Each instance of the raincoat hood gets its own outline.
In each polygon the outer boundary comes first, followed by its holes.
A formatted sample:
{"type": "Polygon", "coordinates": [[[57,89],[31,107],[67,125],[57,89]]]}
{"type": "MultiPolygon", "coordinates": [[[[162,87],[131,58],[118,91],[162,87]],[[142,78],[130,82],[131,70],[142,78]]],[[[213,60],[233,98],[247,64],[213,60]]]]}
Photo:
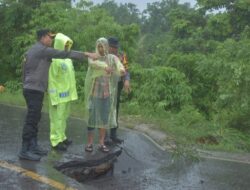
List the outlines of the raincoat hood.
{"type": "Polygon", "coordinates": [[[69,50],[70,50],[73,44],[73,41],[67,36],[61,33],[57,33],[57,34],[54,41],[54,48],[60,50],[64,50],[65,48],[66,43],[69,43],[69,50]]]}
{"type": "Polygon", "coordinates": [[[96,53],[98,53],[99,55],[98,46],[100,44],[101,44],[104,50],[104,54],[105,56],[109,54],[109,49],[108,40],[106,38],[102,37],[100,38],[96,41],[96,53]]]}
{"type": "MultiPolygon", "coordinates": [[[[72,60],[67,58],[68,59],[52,59],[52,64],[50,65],[49,74],[48,87],[48,91],[50,103],[52,105],[56,105],[78,99],[76,87],[75,74],[73,65],[72,60]]],[[[60,50],[64,50],[65,48],[66,43],[69,43],[68,50],[72,47],[73,41],[67,36],[61,33],[58,33],[55,38],[54,48],[60,50]]]]}

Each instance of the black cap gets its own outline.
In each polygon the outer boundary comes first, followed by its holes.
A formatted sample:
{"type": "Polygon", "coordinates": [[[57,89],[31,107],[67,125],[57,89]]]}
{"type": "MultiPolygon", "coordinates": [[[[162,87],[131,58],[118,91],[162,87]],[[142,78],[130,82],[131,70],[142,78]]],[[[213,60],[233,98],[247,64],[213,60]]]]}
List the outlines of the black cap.
{"type": "Polygon", "coordinates": [[[43,37],[47,35],[49,35],[51,37],[55,37],[56,34],[52,33],[51,30],[47,29],[41,29],[36,32],[37,34],[37,39],[39,40],[43,37]]]}
{"type": "Polygon", "coordinates": [[[108,38],[108,40],[109,46],[117,48],[119,47],[119,42],[117,38],[115,37],[112,37],[108,38]]]}

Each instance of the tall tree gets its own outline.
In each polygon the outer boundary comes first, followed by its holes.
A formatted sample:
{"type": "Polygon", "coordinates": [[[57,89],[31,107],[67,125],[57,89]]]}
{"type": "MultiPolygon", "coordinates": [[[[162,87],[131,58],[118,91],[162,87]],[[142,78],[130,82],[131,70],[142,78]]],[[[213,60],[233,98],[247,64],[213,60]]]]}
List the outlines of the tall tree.
{"type": "Polygon", "coordinates": [[[120,24],[130,24],[134,23],[139,24],[141,23],[141,14],[139,10],[135,4],[131,3],[118,4],[113,0],[105,0],[103,3],[98,6],[98,7],[103,8],[112,16],[114,17],[115,21],[119,23],[120,24]]]}
{"type": "Polygon", "coordinates": [[[250,13],[250,8],[249,10],[250,5],[250,1],[248,0],[219,0],[221,1],[213,0],[197,0],[198,4],[200,7],[200,9],[209,10],[213,10],[224,9],[224,11],[228,14],[230,21],[231,26],[233,30],[232,35],[232,37],[237,38],[238,38],[241,32],[245,30],[246,27],[250,25],[250,19],[249,21],[250,13]]]}

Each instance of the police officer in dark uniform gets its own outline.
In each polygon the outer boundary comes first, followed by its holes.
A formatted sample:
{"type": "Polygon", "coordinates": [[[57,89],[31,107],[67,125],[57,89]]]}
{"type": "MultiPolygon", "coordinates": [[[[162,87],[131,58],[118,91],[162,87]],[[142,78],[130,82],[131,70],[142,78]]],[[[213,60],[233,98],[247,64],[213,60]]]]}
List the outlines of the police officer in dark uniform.
{"type": "Polygon", "coordinates": [[[106,140],[106,144],[113,143],[117,143],[119,144],[123,142],[123,140],[117,137],[118,121],[119,108],[120,102],[120,98],[123,87],[126,93],[128,93],[130,92],[130,74],[128,71],[128,63],[126,54],[123,52],[119,52],[119,42],[117,38],[115,37],[110,37],[109,39],[108,37],[109,49],[109,53],[112,54],[116,55],[120,60],[122,64],[123,64],[126,71],[126,74],[120,78],[120,80],[118,83],[117,102],[116,111],[117,115],[116,116],[117,122],[117,126],[114,126],[116,127],[110,129],[110,139],[108,140],[106,140]],[[113,142],[110,142],[111,141],[113,142]]]}

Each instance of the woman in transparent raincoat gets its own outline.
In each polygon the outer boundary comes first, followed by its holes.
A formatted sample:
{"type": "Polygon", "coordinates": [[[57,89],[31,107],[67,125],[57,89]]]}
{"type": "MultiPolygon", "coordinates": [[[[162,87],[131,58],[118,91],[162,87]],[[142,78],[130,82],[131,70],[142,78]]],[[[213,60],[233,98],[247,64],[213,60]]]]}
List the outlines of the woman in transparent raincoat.
{"type": "Polygon", "coordinates": [[[125,69],[117,56],[108,53],[108,42],[106,38],[99,38],[96,43],[96,51],[100,56],[98,60],[89,59],[88,71],[86,76],[85,83],[85,99],[86,113],[88,113],[88,142],[85,148],[85,151],[91,152],[93,151],[94,129],[97,128],[99,129],[99,143],[98,148],[103,152],[109,152],[109,149],[104,145],[104,141],[106,130],[116,126],[116,111],[117,89],[117,84],[120,76],[125,74],[125,69]]]}

